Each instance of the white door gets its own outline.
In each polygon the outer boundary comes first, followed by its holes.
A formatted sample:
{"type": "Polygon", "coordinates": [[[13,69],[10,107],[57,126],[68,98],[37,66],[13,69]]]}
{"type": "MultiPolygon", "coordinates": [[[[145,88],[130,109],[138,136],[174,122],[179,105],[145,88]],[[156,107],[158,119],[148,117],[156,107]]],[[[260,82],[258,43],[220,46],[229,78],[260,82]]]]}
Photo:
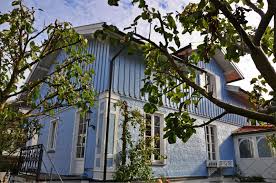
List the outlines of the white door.
{"type": "Polygon", "coordinates": [[[84,171],[84,164],[85,152],[87,137],[87,121],[85,116],[81,116],[79,111],[78,113],[77,111],[75,119],[75,123],[73,139],[73,144],[71,157],[71,174],[77,175],[81,175],[84,171]]]}

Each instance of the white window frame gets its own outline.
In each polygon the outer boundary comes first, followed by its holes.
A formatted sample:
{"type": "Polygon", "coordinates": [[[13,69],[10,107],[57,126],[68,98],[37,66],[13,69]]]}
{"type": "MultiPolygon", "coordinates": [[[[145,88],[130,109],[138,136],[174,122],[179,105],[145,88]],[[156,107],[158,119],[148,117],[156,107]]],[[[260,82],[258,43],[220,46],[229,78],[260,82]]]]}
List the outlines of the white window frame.
{"type": "Polygon", "coordinates": [[[103,158],[102,156],[104,148],[103,149],[104,143],[103,144],[104,134],[104,126],[106,122],[106,107],[107,103],[103,100],[100,100],[99,102],[97,118],[96,135],[96,143],[95,154],[94,169],[96,170],[100,170],[103,166],[103,158]],[[100,118],[101,114],[103,118],[102,121],[102,123],[101,132],[99,131],[100,122],[100,118]],[[97,159],[101,160],[100,161],[100,165],[98,168],[97,163],[97,159]],[[101,146],[100,145],[99,154],[98,151],[98,146],[99,142],[101,146]],[[99,133],[101,133],[101,135],[101,137],[99,137],[99,133]],[[103,107],[101,110],[101,105],[103,105],[103,107]],[[101,141],[98,141],[99,140],[101,141]]]}
{"type": "Polygon", "coordinates": [[[218,140],[217,131],[217,127],[214,125],[208,125],[206,126],[205,127],[205,139],[207,156],[207,160],[210,161],[215,161],[220,159],[219,151],[218,140]],[[211,132],[211,128],[213,128],[214,142],[212,142],[212,137],[210,136],[212,136],[211,132]],[[208,144],[210,144],[210,159],[209,157],[208,144]],[[213,155],[211,154],[215,153],[215,159],[213,159],[213,155]],[[214,147],[215,149],[212,148],[212,144],[214,144],[214,147]],[[208,139],[211,140],[211,141],[208,142],[208,139]],[[207,133],[207,128],[208,130],[209,133],[207,133]]]}
{"type": "MultiPolygon", "coordinates": [[[[154,154],[151,155],[151,159],[152,165],[165,165],[166,163],[166,159],[161,157],[164,156],[165,156],[165,146],[166,146],[165,142],[166,142],[163,137],[164,133],[163,131],[164,127],[164,114],[157,112],[153,114],[145,114],[145,121],[146,119],[146,115],[150,115],[151,117],[151,137],[153,137],[155,128],[154,123],[154,116],[158,116],[160,119],[160,127],[159,125],[160,131],[160,149],[160,153],[161,159],[159,160],[155,160],[154,158],[154,154]]],[[[154,147],[154,141],[152,141],[151,144],[152,147],[154,147]]],[[[145,133],[145,137],[146,139],[146,135],[145,133]]]]}
{"type": "Polygon", "coordinates": [[[81,110],[78,110],[76,114],[77,115],[76,126],[75,130],[76,130],[75,138],[75,142],[74,146],[75,144],[74,159],[77,160],[83,160],[85,157],[86,152],[87,136],[88,127],[87,120],[86,121],[87,116],[85,115],[87,115],[86,113],[83,117],[86,119],[84,119],[86,124],[86,128],[84,136],[85,136],[85,142],[84,146],[81,147],[84,147],[84,153],[83,157],[77,157],[77,149],[78,145],[77,147],[78,141],[79,131],[81,115],[80,112],[81,114],[81,110]]]}
{"type": "Polygon", "coordinates": [[[50,152],[55,152],[56,146],[57,137],[58,125],[58,119],[56,118],[52,120],[51,119],[50,124],[48,137],[47,150],[50,152]],[[56,126],[55,124],[55,130],[53,134],[53,127],[54,127],[53,125],[55,122],[56,126]]]}
{"type": "Polygon", "coordinates": [[[238,152],[238,157],[241,159],[252,159],[257,157],[257,152],[258,154],[256,144],[256,138],[248,137],[240,137],[237,139],[238,145],[238,150],[237,154],[238,152]],[[252,149],[252,154],[253,156],[249,158],[243,158],[239,155],[241,155],[240,152],[240,144],[244,141],[246,140],[248,140],[252,143],[252,147],[251,151],[252,149]]]}
{"type": "Polygon", "coordinates": [[[219,88],[216,75],[210,72],[206,72],[208,71],[199,73],[199,86],[206,90],[206,92],[210,93],[211,91],[213,95],[215,97],[217,96],[219,92],[217,90],[218,86],[219,88]],[[214,88],[211,86],[215,86],[214,88]],[[213,81],[212,79],[213,77],[213,81]]]}
{"type": "Polygon", "coordinates": [[[270,143],[268,143],[268,145],[271,151],[271,157],[260,157],[259,153],[258,144],[261,139],[266,139],[267,141],[266,136],[262,135],[256,135],[255,139],[256,138],[256,151],[258,154],[258,158],[263,159],[271,158],[276,157],[276,149],[272,147],[270,143]],[[259,138],[258,140],[257,138],[258,136],[259,138]]]}
{"type": "MultiPolygon", "coordinates": [[[[109,94],[105,93],[100,96],[99,97],[99,102],[97,118],[96,137],[95,159],[94,162],[94,170],[97,171],[103,171],[104,161],[105,137],[107,113],[108,103],[108,95],[109,94]],[[102,125],[102,136],[100,140],[101,146],[100,152],[98,154],[97,152],[99,132],[100,118],[101,114],[103,114],[102,125]],[[100,167],[97,167],[97,159],[101,160],[100,161],[100,167]],[[104,104],[104,106],[101,110],[101,104],[104,104]]],[[[118,135],[118,128],[119,110],[117,106],[115,111],[112,111],[113,107],[113,106],[117,101],[118,103],[119,97],[117,96],[112,94],[111,97],[110,114],[114,114],[115,115],[114,134],[113,149],[112,153],[107,154],[107,159],[112,158],[112,167],[107,167],[107,171],[112,172],[115,170],[115,158],[117,147],[118,135]]],[[[109,138],[109,142],[110,144],[110,140],[109,138]]]]}

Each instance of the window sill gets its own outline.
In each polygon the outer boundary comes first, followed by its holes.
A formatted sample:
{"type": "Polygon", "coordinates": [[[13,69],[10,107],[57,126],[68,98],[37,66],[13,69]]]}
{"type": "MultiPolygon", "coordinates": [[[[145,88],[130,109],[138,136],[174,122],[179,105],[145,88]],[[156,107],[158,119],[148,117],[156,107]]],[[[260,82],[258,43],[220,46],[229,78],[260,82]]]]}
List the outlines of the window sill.
{"type": "Polygon", "coordinates": [[[165,166],[167,164],[164,162],[152,162],[152,166],[165,166]]]}
{"type": "Polygon", "coordinates": [[[53,149],[49,149],[51,150],[47,150],[47,153],[55,153],[55,150],[53,149]]]}

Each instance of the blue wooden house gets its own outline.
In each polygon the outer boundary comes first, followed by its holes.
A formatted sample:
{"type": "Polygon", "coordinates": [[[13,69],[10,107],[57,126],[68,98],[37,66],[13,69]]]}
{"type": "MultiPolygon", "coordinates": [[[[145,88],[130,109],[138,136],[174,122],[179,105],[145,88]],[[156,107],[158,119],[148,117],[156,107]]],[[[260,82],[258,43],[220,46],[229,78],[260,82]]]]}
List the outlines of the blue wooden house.
{"type": "MultiPolygon", "coordinates": [[[[104,169],[106,165],[106,171],[107,179],[112,179],[112,175],[116,168],[116,159],[120,150],[120,144],[121,128],[120,123],[122,118],[118,108],[114,108],[112,104],[119,100],[125,100],[131,108],[135,108],[142,109],[148,98],[142,96],[140,90],[143,85],[144,71],[145,66],[142,54],[138,52],[129,56],[126,51],[122,51],[116,58],[114,62],[112,75],[110,75],[110,64],[112,59],[122,45],[113,45],[106,41],[102,41],[89,39],[89,51],[94,54],[96,59],[94,63],[85,67],[93,67],[95,71],[95,75],[91,79],[98,94],[96,104],[88,115],[89,121],[80,116],[79,109],[71,107],[59,110],[54,117],[42,117],[40,121],[43,127],[35,143],[39,144],[43,144],[47,151],[43,156],[43,162],[46,167],[42,166],[42,171],[48,172],[53,163],[58,173],[65,176],[76,175],[97,180],[103,180],[104,169]],[[108,130],[107,158],[105,163],[105,144],[106,130],[108,130]],[[109,129],[106,129],[107,115],[110,115],[109,124],[109,129]],[[109,90],[111,95],[110,102],[112,102],[108,111],[109,94],[109,90]],[[111,91],[109,88],[109,78],[112,79],[111,91]]],[[[231,176],[235,174],[235,155],[233,141],[230,133],[247,123],[247,119],[238,115],[228,114],[204,128],[199,128],[196,133],[185,143],[179,140],[174,144],[169,144],[166,139],[161,138],[158,151],[168,158],[161,160],[152,155],[152,167],[155,177],[165,177],[183,179],[189,179],[193,178],[202,179],[207,178],[220,167],[224,176],[231,176]]],[[[198,66],[208,72],[198,76],[198,82],[203,86],[208,78],[214,87],[216,96],[224,101],[243,107],[247,107],[247,96],[240,88],[229,84],[231,82],[243,79],[243,77],[235,65],[225,60],[222,52],[218,50],[216,54],[208,64],[201,62],[198,66]]],[[[190,106],[188,110],[193,117],[197,118],[199,122],[207,121],[223,112],[223,110],[210,102],[206,99],[202,99],[197,108],[190,106]]],[[[151,122],[151,135],[155,134],[157,130],[163,136],[164,119],[167,114],[175,110],[175,104],[168,99],[164,97],[164,105],[154,114],[147,116],[151,122]]],[[[59,53],[45,61],[40,63],[30,75],[29,80],[33,80],[50,71],[52,67],[53,60],[57,60],[61,61],[65,58],[65,54],[59,53]]],[[[97,30],[102,28],[102,24],[93,24],[76,28],[77,32],[84,35],[92,34],[97,30]]]]}

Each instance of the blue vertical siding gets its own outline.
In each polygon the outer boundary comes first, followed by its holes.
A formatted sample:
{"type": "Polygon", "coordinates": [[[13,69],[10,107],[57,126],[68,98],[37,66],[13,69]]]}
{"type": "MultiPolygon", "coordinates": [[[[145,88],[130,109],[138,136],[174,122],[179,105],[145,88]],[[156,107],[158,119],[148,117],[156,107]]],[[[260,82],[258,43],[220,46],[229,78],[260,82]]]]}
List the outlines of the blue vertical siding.
{"type": "MultiPolygon", "coordinates": [[[[142,55],[140,57],[138,54],[134,55],[129,55],[125,52],[122,52],[115,60],[114,71],[112,89],[114,93],[127,97],[138,99],[145,101],[147,100],[147,96],[143,97],[140,91],[143,85],[144,71],[145,67],[142,55]]],[[[213,58],[209,63],[200,62],[198,67],[205,69],[214,74],[220,78],[221,90],[219,94],[222,98],[225,101],[242,107],[244,105],[230,95],[230,94],[226,89],[226,83],[222,69],[221,69],[213,58]]],[[[188,111],[193,114],[199,115],[204,117],[211,118],[221,114],[224,110],[218,107],[205,98],[203,98],[200,102],[197,108],[191,104],[188,108],[188,111]]],[[[237,125],[246,124],[246,118],[233,114],[228,114],[219,120],[226,122],[232,123],[237,125]]],[[[178,106],[168,98],[164,97],[163,98],[164,107],[172,108],[176,108],[178,106]]],[[[115,55],[116,53],[115,49],[111,50],[111,55],[115,55]]],[[[189,89],[189,97],[191,96],[193,89],[189,89]]]]}
{"type": "MultiPolygon", "coordinates": [[[[70,165],[72,144],[73,136],[72,137],[75,118],[75,110],[72,108],[60,113],[55,115],[55,118],[58,118],[57,132],[56,141],[56,145],[55,152],[53,153],[49,153],[49,155],[59,174],[64,175],[69,175],[70,173],[70,165]]],[[[53,117],[47,117],[39,121],[44,126],[40,132],[39,138],[38,140],[38,144],[43,144],[46,149],[47,149],[48,138],[50,129],[50,121],[54,119],[53,117]]],[[[46,152],[44,152],[43,160],[42,171],[46,173],[50,173],[50,170],[53,169],[53,168],[46,154],[46,152]]],[[[56,174],[57,173],[53,170],[53,174],[54,173],[56,174]]]]}

